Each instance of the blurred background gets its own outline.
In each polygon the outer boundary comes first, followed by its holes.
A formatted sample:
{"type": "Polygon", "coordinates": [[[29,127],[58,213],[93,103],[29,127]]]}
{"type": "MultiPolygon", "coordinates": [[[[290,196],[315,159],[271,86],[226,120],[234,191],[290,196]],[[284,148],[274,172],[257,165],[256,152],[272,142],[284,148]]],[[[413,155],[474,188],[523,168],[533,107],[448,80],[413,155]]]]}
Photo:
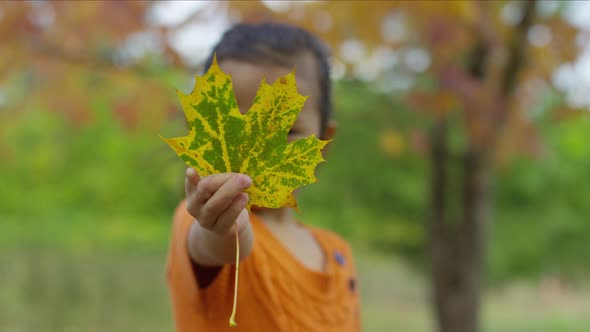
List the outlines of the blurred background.
{"type": "Polygon", "coordinates": [[[185,133],[184,119],[174,89],[189,92],[208,52],[226,28],[235,22],[289,22],[308,29],[330,44],[338,131],[326,163],[319,168],[320,182],[305,189],[300,200],[303,221],[333,229],[353,244],[360,271],[364,331],[519,332],[590,332],[590,189],[585,186],[590,179],[590,1],[520,1],[344,2],[302,1],[221,2],[197,1],[0,1],[0,331],[172,331],[172,319],[163,274],[173,208],[183,197],[184,164],[157,136],[177,136],[185,133]]]}

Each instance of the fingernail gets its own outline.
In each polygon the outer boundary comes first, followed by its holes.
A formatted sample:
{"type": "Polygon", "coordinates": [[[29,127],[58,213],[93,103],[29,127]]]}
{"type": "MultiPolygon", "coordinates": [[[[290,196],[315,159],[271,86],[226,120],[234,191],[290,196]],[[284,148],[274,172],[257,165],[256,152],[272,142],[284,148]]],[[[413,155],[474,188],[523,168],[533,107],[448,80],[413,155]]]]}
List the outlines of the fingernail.
{"type": "Polygon", "coordinates": [[[246,187],[250,187],[251,186],[253,181],[252,180],[249,176],[246,175],[242,178],[244,178],[244,182],[243,182],[246,187]]]}
{"type": "Polygon", "coordinates": [[[190,168],[187,168],[186,172],[186,176],[191,177],[193,177],[195,175],[195,171],[192,167],[188,167],[190,168]]]}

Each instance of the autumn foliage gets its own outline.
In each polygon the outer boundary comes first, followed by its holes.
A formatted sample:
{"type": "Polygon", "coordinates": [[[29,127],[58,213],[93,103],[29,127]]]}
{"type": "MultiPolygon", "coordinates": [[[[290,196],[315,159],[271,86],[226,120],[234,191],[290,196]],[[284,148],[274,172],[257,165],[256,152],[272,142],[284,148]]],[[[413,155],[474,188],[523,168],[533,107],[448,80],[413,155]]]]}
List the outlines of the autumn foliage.
{"type": "MultiPolygon", "coordinates": [[[[395,188],[402,188],[407,197],[392,189],[375,192],[376,184],[358,196],[347,192],[344,198],[358,205],[383,200],[400,211],[407,207],[395,200],[414,202],[411,211],[425,211],[423,239],[430,261],[437,320],[442,331],[476,331],[479,325],[478,307],[483,280],[495,200],[492,185],[499,169],[507,168],[517,155],[540,158],[553,150],[554,164],[547,165],[549,174],[561,174],[546,182],[557,188],[562,178],[570,189],[578,173],[574,166],[561,167],[556,160],[584,160],[580,142],[586,121],[567,125],[573,132],[547,145],[539,132],[562,121],[588,116],[581,103],[574,103],[555,77],[559,68],[577,62],[589,34],[566,18],[569,2],[524,0],[520,1],[349,1],[275,2],[243,1],[209,2],[170,25],[154,21],[154,9],[163,2],[125,1],[42,2],[22,1],[0,1],[0,155],[13,163],[20,154],[16,146],[1,136],[18,131],[10,126],[29,121],[31,110],[43,110],[63,118],[81,131],[78,136],[52,135],[54,141],[67,140],[79,151],[110,148],[128,152],[125,145],[105,140],[96,145],[93,136],[83,136],[85,127],[101,133],[102,128],[92,126],[115,120],[125,133],[163,132],[162,128],[183,116],[173,89],[188,90],[193,82],[184,81],[187,74],[196,74],[201,68],[180,52],[173,41],[176,34],[196,23],[206,25],[213,18],[225,17],[225,23],[275,21],[288,22],[307,28],[329,44],[333,53],[332,66],[334,77],[348,83],[348,91],[358,91],[358,81],[388,96],[388,102],[369,105],[398,105],[387,112],[371,112],[345,95],[340,98],[359,110],[359,120],[376,126],[374,145],[389,163],[406,174],[385,174],[379,181],[396,181],[395,188]],[[420,126],[408,120],[406,131],[398,130],[401,124],[375,121],[378,117],[403,121],[404,116],[421,116],[420,126]],[[424,168],[405,167],[410,155],[419,157],[424,168]],[[420,182],[404,182],[408,174],[425,181],[423,190],[415,189],[420,182]]],[[[528,192],[543,192],[544,172],[527,168],[510,175],[511,183],[501,189],[512,191],[511,202],[499,198],[501,205],[523,210],[528,192]]],[[[43,174],[49,179],[59,175],[66,180],[70,174],[59,173],[69,165],[40,147],[31,167],[54,161],[55,167],[43,174]]],[[[101,177],[100,165],[119,165],[115,157],[82,167],[83,179],[101,177]]],[[[376,233],[387,234],[390,228],[402,233],[396,221],[397,211],[389,211],[390,217],[366,218],[385,220],[376,233]]],[[[82,200],[86,204],[118,204],[111,191],[93,183],[104,199],[82,200]]],[[[586,203],[573,193],[561,204],[565,216],[586,203]]],[[[155,153],[146,148],[146,153],[132,162],[140,169],[155,153]]],[[[575,225],[563,231],[571,238],[584,233],[575,225]]],[[[57,196],[68,202],[78,199],[77,195],[57,196]]],[[[554,218],[561,228],[570,218],[554,218]]],[[[355,190],[366,185],[352,178],[355,190]]],[[[537,220],[549,214],[534,211],[537,220]]],[[[359,134],[355,127],[341,132],[359,134]]],[[[547,201],[555,202],[550,189],[547,201]]],[[[149,178],[162,178],[156,171],[149,178]]],[[[541,205],[532,210],[545,211],[541,205]]],[[[412,221],[422,227],[421,219],[412,221]]],[[[324,205],[336,203],[325,199],[324,205]]],[[[162,200],[154,195],[153,203],[162,200]]],[[[364,147],[356,151],[373,151],[364,147]]],[[[128,180],[136,174],[129,171],[128,180]]]]}

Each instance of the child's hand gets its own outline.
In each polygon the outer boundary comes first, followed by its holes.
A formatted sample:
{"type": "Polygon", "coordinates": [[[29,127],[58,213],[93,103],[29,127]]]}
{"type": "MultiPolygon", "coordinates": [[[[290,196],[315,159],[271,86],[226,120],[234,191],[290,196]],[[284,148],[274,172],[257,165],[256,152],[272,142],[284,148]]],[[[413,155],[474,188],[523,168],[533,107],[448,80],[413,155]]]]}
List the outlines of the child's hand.
{"type": "Polygon", "coordinates": [[[249,222],[248,212],[245,210],[248,200],[248,196],[242,191],[251,186],[252,182],[251,178],[244,174],[230,173],[224,173],[211,175],[201,179],[199,175],[193,168],[188,168],[186,172],[185,187],[187,202],[187,210],[194,217],[203,228],[220,235],[229,235],[234,233],[234,223],[238,228],[238,232],[245,228],[249,222]]]}

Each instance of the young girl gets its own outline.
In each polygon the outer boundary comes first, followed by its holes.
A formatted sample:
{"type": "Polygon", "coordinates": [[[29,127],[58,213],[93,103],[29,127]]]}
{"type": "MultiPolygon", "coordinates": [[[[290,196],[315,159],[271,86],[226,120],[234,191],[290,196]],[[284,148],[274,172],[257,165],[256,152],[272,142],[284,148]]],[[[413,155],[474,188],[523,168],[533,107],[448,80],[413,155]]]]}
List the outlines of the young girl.
{"type": "MultiPolygon", "coordinates": [[[[214,331],[250,331],[254,332],[277,331],[360,331],[360,315],[356,273],[349,245],[334,233],[307,226],[299,222],[291,208],[269,209],[253,208],[250,216],[245,208],[249,197],[243,192],[253,181],[245,174],[223,173],[202,178],[190,167],[186,172],[185,188],[187,197],[176,210],[168,259],[167,274],[177,332],[214,331]],[[232,307],[234,287],[235,238],[234,227],[238,228],[241,264],[236,322],[238,326],[230,329],[228,321],[232,307]]],[[[214,53],[222,70],[231,75],[237,102],[241,112],[245,113],[251,105],[263,77],[270,83],[296,69],[298,92],[309,97],[287,137],[289,141],[314,134],[323,139],[331,139],[336,128],[330,118],[331,110],[330,84],[326,50],[321,43],[306,31],[292,26],[273,24],[251,25],[240,24],[227,31],[214,49],[205,68],[210,67],[214,53]]]]}

